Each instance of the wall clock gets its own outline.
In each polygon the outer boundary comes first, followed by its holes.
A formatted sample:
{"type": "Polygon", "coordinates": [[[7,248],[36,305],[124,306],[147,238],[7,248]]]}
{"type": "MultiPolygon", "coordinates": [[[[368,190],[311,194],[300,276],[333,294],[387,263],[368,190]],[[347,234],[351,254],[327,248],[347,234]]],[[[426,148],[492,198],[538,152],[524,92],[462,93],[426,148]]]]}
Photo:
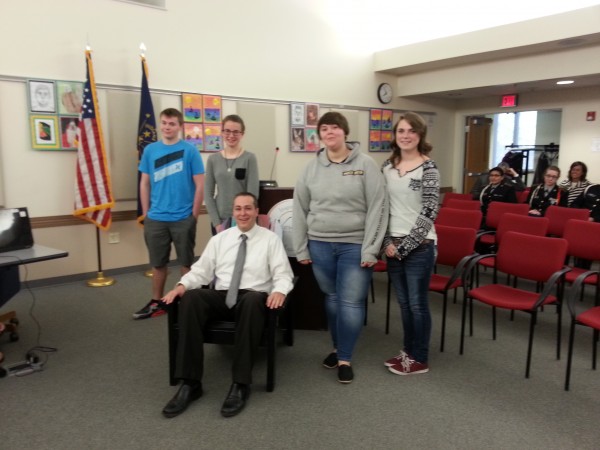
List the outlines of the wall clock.
{"type": "Polygon", "coordinates": [[[377,90],[377,94],[378,98],[381,103],[387,104],[391,102],[393,98],[393,93],[392,86],[388,83],[382,83],[378,86],[377,90]]]}

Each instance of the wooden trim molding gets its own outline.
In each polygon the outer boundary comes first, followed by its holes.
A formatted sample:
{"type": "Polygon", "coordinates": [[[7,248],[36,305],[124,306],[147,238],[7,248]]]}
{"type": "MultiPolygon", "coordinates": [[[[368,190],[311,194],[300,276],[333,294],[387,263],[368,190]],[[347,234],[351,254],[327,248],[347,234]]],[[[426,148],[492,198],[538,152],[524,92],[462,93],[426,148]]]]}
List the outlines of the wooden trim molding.
{"type": "MultiPolygon", "coordinates": [[[[61,216],[56,216],[36,217],[30,219],[31,223],[33,229],[43,228],[70,226],[85,225],[90,223],[71,215],[63,215],[61,216]]],[[[135,221],[137,218],[137,211],[133,210],[121,211],[112,212],[112,219],[114,222],[127,221],[135,221]]],[[[454,192],[454,190],[451,186],[440,188],[440,193],[454,192]]],[[[200,214],[202,215],[207,213],[205,206],[202,206],[200,214]]]]}
{"type": "MultiPolygon", "coordinates": [[[[51,216],[30,218],[32,229],[41,228],[59,227],[68,226],[86,225],[90,223],[72,215],[63,215],[59,216],[51,216]]],[[[113,222],[128,221],[133,221],[137,220],[137,211],[133,210],[127,211],[112,211],[112,218],[113,222]]],[[[207,214],[206,208],[202,206],[200,215],[207,214]]]]}

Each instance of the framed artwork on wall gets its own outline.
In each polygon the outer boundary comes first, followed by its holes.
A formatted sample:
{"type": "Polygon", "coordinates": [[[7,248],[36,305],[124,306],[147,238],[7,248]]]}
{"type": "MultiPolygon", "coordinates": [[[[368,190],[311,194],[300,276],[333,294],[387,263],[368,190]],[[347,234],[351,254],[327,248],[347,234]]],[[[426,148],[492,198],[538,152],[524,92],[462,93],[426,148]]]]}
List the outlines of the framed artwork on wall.
{"type": "Polygon", "coordinates": [[[306,104],[306,126],[309,127],[316,127],[318,123],[319,117],[319,105],[317,104],[306,104]]]}
{"type": "Polygon", "coordinates": [[[54,81],[28,80],[29,109],[30,113],[56,113],[57,111],[56,106],[55,85],[54,81]]]}
{"type": "Polygon", "coordinates": [[[61,148],[66,149],[77,149],[77,136],[79,124],[79,117],[60,117],[60,136],[61,148]]]}
{"type": "Polygon", "coordinates": [[[184,119],[184,140],[192,144],[201,152],[215,152],[222,149],[221,123],[222,117],[222,99],[220,96],[186,93],[182,93],[182,107],[184,119]]]}
{"type": "Polygon", "coordinates": [[[320,140],[318,134],[317,126],[319,118],[320,104],[298,103],[290,103],[290,151],[295,152],[315,152],[319,150],[320,140]]]}
{"type": "Polygon", "coordinates": [[[30,115],[30,125],[32,140],[32,147],[35,149],[57,149],[60,147],[57,133],[57,117],[50,115],[30,115]]]}
{"type": "Polygon", "coordinates": [[[30,131],[32,138],[32,148],[40,150],[51,149],[69,150],[73,151],[77,150],[77,139],[79,123],[83,100],[83,89],[84,83],[77,81],[51,80],[28,80],[28,89],[27,89],[30,125],[30,131]]]}
{"type": "Polygon", "coordinates": [[[204,123],[213,123],[220,124],[222,119],[221,118],[221,97],[219,96],[203,95],[204,117],[204,123]]]}
{"type": "Polygon", "coordinates": [[[369,152],[387,152],[391,150],[392,131],[393,111],[385,109],[371,109],[369,117],[369,152]]]}
{"type": "Polygon", "coordinates": [[[223,149],[222,140],[221,125],[205,125],[204,130],[205,146],[204,150],[208,152],[217,152],[223,149]]]}
{"type": "Polygon", "coordinates": [[[317,130],[316,128],[305,128],[305,151],[310,152],[315,152],[319,150],[319,144],[320,142],[317,130]]]}
{"type": "Polygon", "coordinates": [[[293,127],[304,126],[305,122],[305,104],[301,103],[290,103],[290,108],[291,126],[293,127]]]}
{"type": "Polygon", "coordinates": [[[184,140],[189,143],[193,145],[200,151],[204,151],[203,127],[201,124],[191,123],[184,123],[183,128],[184,136],[184,140]]]}
{"type": "Polygon", "coordinates": [[[291,130],[291,148],[290,146],[292,152],[301,152],[305,151],[305,129],[302,127],[293,127],[291,130]]]}
{"type": "Polygon", "coordinates": [[[57,81],[56,87],[57,89],[58,109],[59,115],[74,115],[76,116],[80,114],[83,100],[83,82],[67,81],[57,81]]]}
{"type": "Polygon", "coordinates": [[[184,122],[193,123],[203,123],[203,110],[202,95],[196,94],[191,94],[184,93],[182,96],[183,108],[184,122]]]}

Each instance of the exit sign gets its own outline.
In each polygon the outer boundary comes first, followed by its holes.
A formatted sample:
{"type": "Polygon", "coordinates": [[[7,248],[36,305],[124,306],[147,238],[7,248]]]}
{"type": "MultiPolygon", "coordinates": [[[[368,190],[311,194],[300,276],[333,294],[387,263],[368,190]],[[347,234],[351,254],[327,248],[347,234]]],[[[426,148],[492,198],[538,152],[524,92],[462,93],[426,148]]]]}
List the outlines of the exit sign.
{"type": "Polygon", "coordinates": [[[516,94],[511,94],[509,95],[503,95],[501,99],[501,107],[513,107],[517,106],[518,99],[518,95],[516,94]]]}

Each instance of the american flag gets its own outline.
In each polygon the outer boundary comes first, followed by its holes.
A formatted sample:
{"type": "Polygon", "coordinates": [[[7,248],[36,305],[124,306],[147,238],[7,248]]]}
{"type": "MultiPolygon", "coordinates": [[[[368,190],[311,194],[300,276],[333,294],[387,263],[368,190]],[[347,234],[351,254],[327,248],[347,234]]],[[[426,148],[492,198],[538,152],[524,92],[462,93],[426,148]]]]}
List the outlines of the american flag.
{"type": "Polygon", "coordinates": [[[111,226],[111,209],[114,205],[101,124],[98,107],[91,55],[91,50],[86,50],[86,57],[87,74],[84,89],[82,109],[80,115],[79,126],[77,134],[78,146],[76,179],[75,186],[75,208],[74,215],[93,223],[98,227],[105,230],[111,226]]]}

